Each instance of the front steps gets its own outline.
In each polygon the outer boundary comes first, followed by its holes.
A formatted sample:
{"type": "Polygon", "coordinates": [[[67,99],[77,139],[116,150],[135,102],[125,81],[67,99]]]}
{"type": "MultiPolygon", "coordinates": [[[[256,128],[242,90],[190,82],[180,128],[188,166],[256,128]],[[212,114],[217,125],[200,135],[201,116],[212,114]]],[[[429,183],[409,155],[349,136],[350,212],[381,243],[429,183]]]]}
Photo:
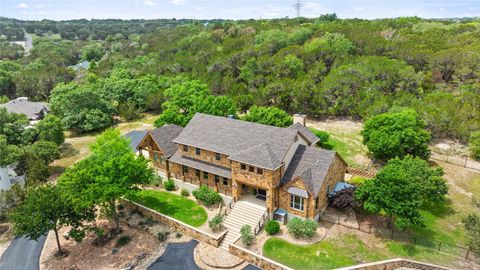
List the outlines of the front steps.
{"type": "Polygon", "coordinates": [[[228,232],[223,240],[219,247],[227,251],[229,250],[229,246],[240,236],[240,230],[242,226],[246,225],[250,225],[253,231],[254,229],[261,220],[266,211],[266,207],[261,206],[257,204],[246,201],[239,200],[241,201],[236,202],[230,212],[225,218],[223,225],[228,231],[228,232]]]}

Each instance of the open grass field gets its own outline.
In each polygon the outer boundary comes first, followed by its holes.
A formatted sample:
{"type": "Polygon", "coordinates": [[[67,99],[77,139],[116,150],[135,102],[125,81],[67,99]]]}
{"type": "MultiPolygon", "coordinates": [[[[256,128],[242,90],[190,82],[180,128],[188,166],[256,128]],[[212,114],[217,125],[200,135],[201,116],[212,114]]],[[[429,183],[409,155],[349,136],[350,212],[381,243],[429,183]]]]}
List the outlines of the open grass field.
{"type": "Polygon", "coordinates": [[[204,208],[192,200],[186,198],[175,194],[164,191],[148,190],[142,190],[133,195],[132,195],[127,198],[159,212],[181,221],[192,226],[197,227],[203,225],[206,221],[208,216],[204,208]]]}

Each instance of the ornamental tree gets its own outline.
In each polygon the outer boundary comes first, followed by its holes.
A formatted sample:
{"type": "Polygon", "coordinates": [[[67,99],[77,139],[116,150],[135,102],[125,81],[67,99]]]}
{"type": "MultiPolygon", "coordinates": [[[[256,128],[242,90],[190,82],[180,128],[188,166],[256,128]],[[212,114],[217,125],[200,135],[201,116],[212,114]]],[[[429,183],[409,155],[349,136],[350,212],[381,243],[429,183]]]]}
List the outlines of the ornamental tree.
{"type": "Polygon", "coordinates": [[[364,128],[361,133],[363,137],[363,142],[376,159],[387,160],[396,157],[403,157],[407,155],[417,156],[426,159],[430,156],[430,152],[428,148],[428,144],[431,138],[430,133],[425,128],[424,122],[420,119],[415,111],[411,109],[406,109],[399,112],[391,112],[378,115],[373,117],[366,121],[364,128]]]}
{"type": "Polygon", "coordinates": [[[440,168],[430,168],[427,162],[417,157],[408,156],[403,159],[397,158],[392,159],[379,171],[375,177],[357,188],[355,194],[358,201],[362,202],[365,210],[374,213],[387,215],[397,228],[404,229],[412,224],[424,225],[424,218],[419,209],[429,203],[434,203],[442,200],[448,192],[448,187],[444,179],[442,178],[443,172],[440,168]]]}
{"type": "Polygon", "coordinates": [[[53,230],[55,234],[58,252],[59,255],[64,253],[60,245],[58,231],[63,226],[70,226],[74,230],[79,228],[83,221],[89,221],[93,220],[93,210],[90,208],[79,211],[75,210],[71,202],[63,197],[61,192],[58,187],[51,185],[46,185],[29,191],[24,201],[9,213],[8,218],[14,225],[14,233],[17,235],[23,235],[30,239],[35,240],[53,230]]]}
{"type": "Polygon", "coordinates": [[[122,197],[135,192],[139,189],[138,185],[147,184],[154,175],[146,160],[141,156],[136,156],[130,149],[128,140],[122,137],[118,130],[109,129],[100,135],[90,147],[91,155],[85,159],[76,164],[63,175],[59,178],[59,185],[68,191],[68,195],[80,208],[91,207],[95,205],[100,205],[107,216],[113,220],[115,224],[114,230],[118,232],[119,228],[119,223],[118,214],[116,208],[116,201],[122,197]]]}

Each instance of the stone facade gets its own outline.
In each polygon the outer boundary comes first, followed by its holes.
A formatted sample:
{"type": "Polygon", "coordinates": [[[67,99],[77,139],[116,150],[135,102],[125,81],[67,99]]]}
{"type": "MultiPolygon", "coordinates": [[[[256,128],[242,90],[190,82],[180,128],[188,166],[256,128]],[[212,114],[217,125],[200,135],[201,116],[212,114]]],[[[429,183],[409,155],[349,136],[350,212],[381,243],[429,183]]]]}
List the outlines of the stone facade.
{"type": "Polygon", "coordinates": [[[234,200],[239,200],[245,192],[244,186],[250,186],[248,187],[258,188],[266,190],[266,206],[269,212],[272,212],[276,207],[276,200],[277,196],[276,187],[280,181],[282,170],[282,166],[276,170],[269,170],[262,168],[257,167],[233,161],[231,166],[232,172],[232,192],[234,200]],[[245,169],[242,169],[242,166],[245,166],[245,169]],[[259,168],[262,171],[259,174],[259,168]]]}
{"type": "Polygon", "coordinates": [[[200,155],[197,155],[196,148],[191,146],[179,145],[179,150],[181,154],[181,155],[190,157],[196,159],[205,161],[209,163],[229,168],[231,163],[231,161],[229,160],[227,155],[222,154],[218,153],[220,160],[216,160],[217,153],[203,149],[200,149],[199,154],[200,155]],[[185,146],[187,151],[183,151],[185,146]]]}

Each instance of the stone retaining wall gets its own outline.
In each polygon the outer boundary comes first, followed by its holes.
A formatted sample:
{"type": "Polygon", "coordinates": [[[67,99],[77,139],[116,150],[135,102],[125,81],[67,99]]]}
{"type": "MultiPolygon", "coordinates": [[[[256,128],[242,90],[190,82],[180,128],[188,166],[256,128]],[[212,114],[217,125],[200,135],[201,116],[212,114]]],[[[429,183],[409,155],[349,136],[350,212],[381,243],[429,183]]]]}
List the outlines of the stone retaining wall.
{"type": "Polygon", "coordinates": [[[400,258],[396,258],[398,259],[393,259],[382,261],[351,266],[349,267],[339,268],[336,270],[392,270],[400,268],[414,269],[431,270],[452,270],[452,269],[431,264],[414,261],[400,258]]]}
{"type": "Polygon", "coordinates": [[[244,259],[250,263],[255,265],[265,270],[294,270],[289,267],[269,259],[263,256],[253,252],[240,246],[235,244],[239,240],[237,239],[234,243],[229,246],[229,252],[234,255],[240,258],[244,259]]]}
{"type": "Polygon", "coordinates": [[[123,202],[127,210],[135,210],[140,212],[146,216],[163,223],[178,230],[187,235],[198,240],[214,246],[218,247],[228,231],[224,232],[218,236],[212,235],[199,229],[156,211],[145,206],[129,200],[127,199],[123,199],[123,202]]]}

